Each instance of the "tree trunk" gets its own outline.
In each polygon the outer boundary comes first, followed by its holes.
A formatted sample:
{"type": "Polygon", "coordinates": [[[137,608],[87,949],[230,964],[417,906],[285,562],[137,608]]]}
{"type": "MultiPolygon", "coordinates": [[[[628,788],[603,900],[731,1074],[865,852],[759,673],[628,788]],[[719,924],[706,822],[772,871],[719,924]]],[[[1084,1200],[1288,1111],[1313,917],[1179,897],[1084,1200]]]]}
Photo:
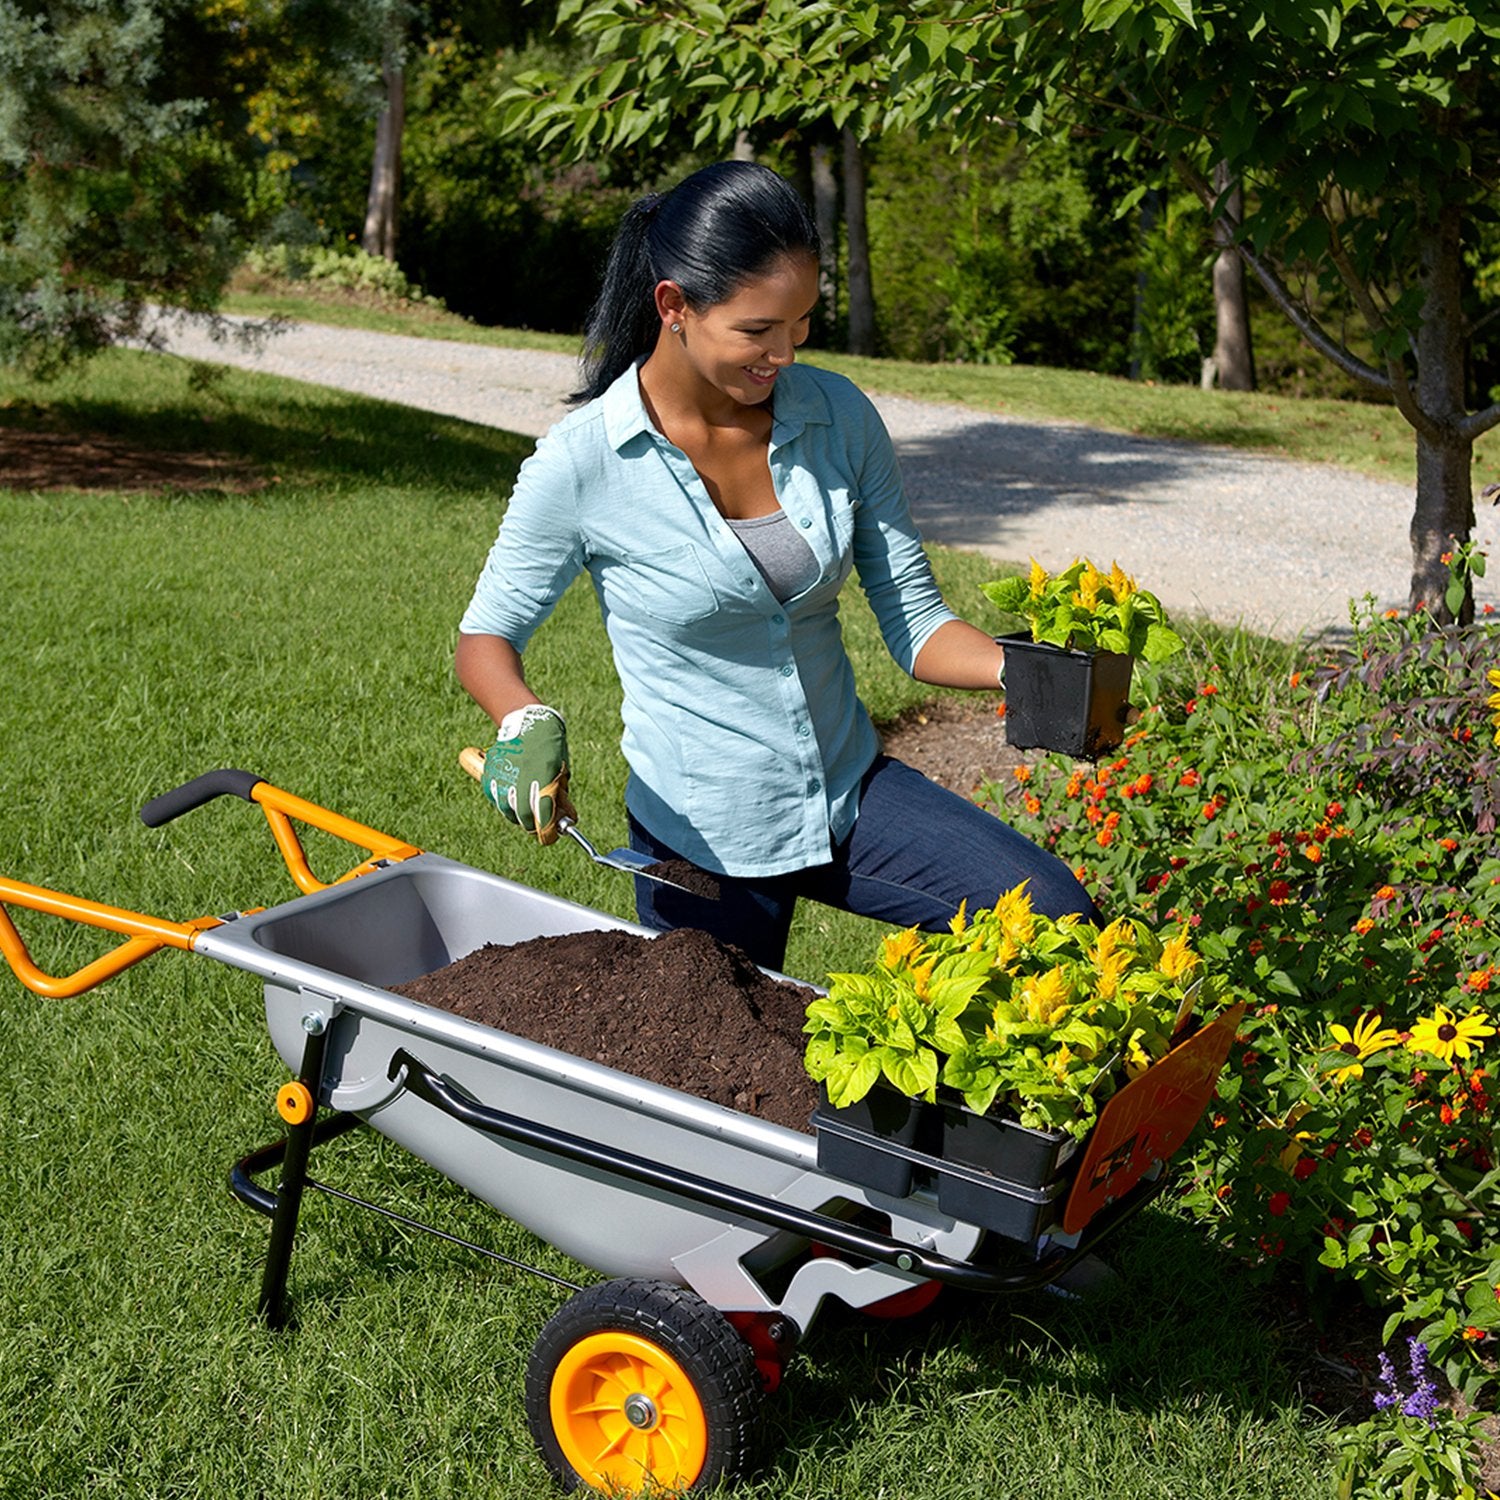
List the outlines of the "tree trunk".
{"type": "MultiPolygon", "coordinates": [[[[1462,299],[1462,241],[1460,209],[1446,206],[1425,229],[1420,251],[1424,303],[1417,338],[1416,401],[1431,427],[1417,426],[1417,490],[1410,534],[1413,560],[1409,602],[1413,610],[1423,605],[1442,621],[1454,620],[1443,599],[1450,572],[1442,557],[1458,541],[1468,540],[1474,524],[1472,477],[1472,438],[1465,433],[1465,350],[1462,299]]],[[[1458,613],[1458,623],[1469,623],[1474,616],[1471,592],[1458,613]]]]}
{"type": "Polygon", "coordinates": [[[838,186],[831,146],[825,141],[814,141],[809,148],[811,195],[815,223],[821,244],[819,278],[819,289],[825,328],[830,338],[838,323],[838,186]]]}
{"type": "Polygon", "coordinates": [[[378,120],[366,216],[362,236],[362,247],[368,254],[380,256],[392,262],[396,260],[405,89],[404,68],[397,52],[387,55],[382,71],[386,96],[378,120]]]}
{"type": "Polygon", "coordinates": [[[1145,265],[1145,247],[1156,222],[1158,195],[1156,188],[1148,188],[1141,201],[1138,229],[1139,259],[1133,290],[1132,323],[1128,377],[1131,381],[1140,381],[1144,372],[1143,354],[1145,343],[1144,305],[1147,276],[1145,265]]]}
{"type": "MultiPolygon", "coordinates": [[[[1236,183],[1226,205],[1227,213],[1215,220],[1213,228],[1215,243],[1220,248],[1211,273],[1216,312],[1216,340],[1212,358],[1217,382],[1221,389],[1233,391],[1251,391],[1255,389],[1253,351],[1243,263],[1234,244],[1234,226],[1243,219],[1243,195],[1241,187],[1236,183]]],[[[1214,187],[1221,195],[1229,185],[1228,170],[1222,162],[1214,167],[1214,187]]]]}
{"type": "Polygon", "coordinates": [[[846,127],[842,132],[843,156],[844,215],[846,236],[848,287],[848,323],[847,348],[849,353],[869,356],[875,353],[875,320],[866,214],[866,190],[865,165],[861,146],[854,132],[846,127]]]}

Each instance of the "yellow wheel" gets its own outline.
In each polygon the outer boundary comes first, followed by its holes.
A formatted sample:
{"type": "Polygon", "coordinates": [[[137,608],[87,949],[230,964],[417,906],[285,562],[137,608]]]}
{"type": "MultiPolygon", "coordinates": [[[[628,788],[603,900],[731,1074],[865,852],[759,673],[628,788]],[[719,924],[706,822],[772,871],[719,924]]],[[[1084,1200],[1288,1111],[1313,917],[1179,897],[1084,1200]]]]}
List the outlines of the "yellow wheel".
{"type": "Polygon", "coordinates": [[[527,1416],[542,1455],[566,1490],[582,1484],[616,1493],[655,1486],[677,1491],[710,1487],[741,1472],[749,1451],[762,1386],[749,1348],[720,1313],[692,1293],[664,1282],[626,1279],[605,1283],[574,1296],[550,1321],[537,1341],[527,1372],[527,1416]]]}

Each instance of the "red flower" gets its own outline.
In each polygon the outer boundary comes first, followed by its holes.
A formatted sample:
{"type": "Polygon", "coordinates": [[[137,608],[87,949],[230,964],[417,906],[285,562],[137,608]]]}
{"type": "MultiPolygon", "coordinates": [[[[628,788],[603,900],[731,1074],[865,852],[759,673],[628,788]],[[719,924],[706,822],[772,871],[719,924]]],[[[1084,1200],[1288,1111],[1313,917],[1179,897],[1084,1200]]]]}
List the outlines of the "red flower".
{"type": "Polygon", "coordinates": [[[1201,778],[1198,771],[1191,769],[1182,773],[1179,779],[1179,785],[1185,787],[1196,787],[1199,783],[1201,778]]]}
{"type": "Polygon", "coordinates": [[[1305,1156],[1298,1159],[1293,1169],[1294,1180],[1304,1181],[1317,1170],[1317,1159],[1305,1156]]]}
{"type": "Polygon", "coordinates": [[[1473,1225],[1468,1221],[1463,1219],[1454,1220],[1454,1227],[1466,1240],[1472,1242],[1474,1235],[1473,1225]]]}
{"type": "Polygon", "coordinates": [[[1185,712],[1190,715],[1195,712],[1197,705],[1197,698],[1187,700],[1184,706],[1185,712]]]}
{"type": "Polygon", "coordinates": [[[1336,801],[1332,801],[1326,807],[1324,816],[1326,820],[1331,821],[1335,820],[1341,816],[1343,812],[1343,805],[1336,801]]]}
{"type": "Polygon", "coordinates": [[[1356,1131],[1351,1139],[1350,1144],[1352,1149],[1366,1149],[1372,1144],[1373,1138],[1372,1132],[1367,1128],[1361,1128],[1356,1131]]]}
{"type": "Polygon", "coordinates": [[[1269,898],[1273,904],[1279,904],[1288,901],[1291,893],[1289,883],[1284,880],[1276,880],[1271,882],[1268,891],[1269,898]]]}

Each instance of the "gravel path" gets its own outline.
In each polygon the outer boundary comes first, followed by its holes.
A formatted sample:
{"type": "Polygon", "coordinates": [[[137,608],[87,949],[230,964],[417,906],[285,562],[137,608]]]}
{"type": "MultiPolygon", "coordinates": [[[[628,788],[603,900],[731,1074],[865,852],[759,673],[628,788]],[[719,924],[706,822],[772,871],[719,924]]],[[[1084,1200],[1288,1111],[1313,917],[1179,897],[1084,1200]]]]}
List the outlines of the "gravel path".
{"type": "MultiPolygon", "coordinates": [[[[927,539],[1018,563],[1034,556],[1054,570],[1084,553],[1104,565],[1116,560],[1173,609],[1286,636],[1347,626],[1349,599],[1371,592],[1383,606],[1404,603],[1409,567],[1410,488],[1330,466],[1308,465],[1234,450],[1120,435],[1069,423],[1005,417],[962,407],[875,396],[900,454],[914,513],[927,539]]],[[[565,411],[561,400],[577,378],[571,356],[294,323],[256,355],[210,340],[197,328],[183,328],[172,341],[173,352],[343,389],[537,437],[565,411]]],[[[1483,506],[1475,539],[1493,554],[1500,545],[1500,509],[1483,506]]],[[[1478,588],[1479,601],[1500,603],[1499,569],[1478,588]]]]}

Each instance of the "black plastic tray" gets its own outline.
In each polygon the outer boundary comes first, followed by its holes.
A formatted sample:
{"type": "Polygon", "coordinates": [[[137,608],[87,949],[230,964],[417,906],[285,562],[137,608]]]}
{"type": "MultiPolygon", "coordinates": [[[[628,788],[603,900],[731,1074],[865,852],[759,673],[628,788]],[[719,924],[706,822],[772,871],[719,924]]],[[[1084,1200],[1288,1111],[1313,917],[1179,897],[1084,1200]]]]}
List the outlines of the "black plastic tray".
{"type": "Polygon", "coordinates": [[[1032,1241],[1057,1220],[1072,1177],[1065,1168],[1053,1181],[1033,1186],[944,1159],[893,1140],[877,1138],[851,1125],[814,1112],[819,1169],[877,1192],[890,1192],[882,1183],[905,1179],[905,1189],[888,1195],[901,1198],[917,1187],[935,1186],[939,1208],[956,1218],[1020,1241],[1032,1241]]]}

